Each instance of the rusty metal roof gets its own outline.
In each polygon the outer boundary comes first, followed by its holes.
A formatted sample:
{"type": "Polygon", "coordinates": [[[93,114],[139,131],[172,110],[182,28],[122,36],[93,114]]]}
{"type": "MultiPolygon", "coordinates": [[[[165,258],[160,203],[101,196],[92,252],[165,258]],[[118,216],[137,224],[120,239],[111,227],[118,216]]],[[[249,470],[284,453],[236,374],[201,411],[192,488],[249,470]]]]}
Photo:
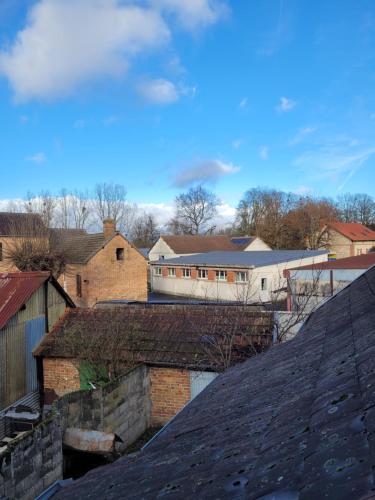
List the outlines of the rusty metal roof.
{"type": "Polygon", "coordinates": [[[375,264],[375,252],[344,258],[313,264],[297,267],[292,270],[323,270],[346,269],[368,269],[375,264]]]}
{"type": "Polygon", "coordinates": [[[2,329],[7,323],[42,285],[48,280],[52,280],[55,286],[64,297],[70,306],[74,308],[74,304],[54,278],[52,278],[49,272],[26,272],[22,273],[0,273],[0,329],[2,329]]]}
{"type": "Polygon", "coordinates": [[[274,347],[219,376],[172,421],[168,427],[141,452],[120,459],[115,463],[94,470],[56,495],[56,500],[67,499],[102,498],[152,499],[165,497],[169,499],[298,499],[302,500],[329,499],[349,500],[374,498],[375,478],[374,462],[375,456],[375,268],[372,268],[313,313],[301,331],[294,339],[274,347]]]}

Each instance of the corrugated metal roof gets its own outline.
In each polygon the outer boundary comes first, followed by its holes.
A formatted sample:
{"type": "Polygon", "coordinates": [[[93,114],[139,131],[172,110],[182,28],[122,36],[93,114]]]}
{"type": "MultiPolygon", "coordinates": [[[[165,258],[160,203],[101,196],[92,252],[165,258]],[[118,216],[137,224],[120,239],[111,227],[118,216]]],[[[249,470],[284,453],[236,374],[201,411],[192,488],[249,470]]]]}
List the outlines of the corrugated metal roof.
{"type": "Polygon", "coordinates": [[[0,329],[4,327],[8,321],[12,318],[42,284],[50,278],[50,273],[46,272],[29,272],[25,273],[0,273],[0,329]]]}
{"type": "Polygon", "coordinates": [[[367,269],[374,265],[375,265],[375,252],[366,254],[335,260],[311,265],[302,266],[294,269],[298,270],[309,269],[323,270],[344,269],[367,269]]]}
{"type": "Polygon", "coordinates": [[[375,241],[375,231],[374,231],[359,223],[349,223],[337,222],[333,222],[328,224],[328,226],[353,241],[375,241]]]}
{"type": "Polygon", "coordinates": [[[188,265],[234,267],[260,267],[279,264],[300,259],[302,264],[304,258],[308,258],[328,254],[327,250],[315,250],[311,251],[305,250],[278,250],[274,251],[229,252],[211,252],[156,261],[152,262],[151,265],[188,265]]]}

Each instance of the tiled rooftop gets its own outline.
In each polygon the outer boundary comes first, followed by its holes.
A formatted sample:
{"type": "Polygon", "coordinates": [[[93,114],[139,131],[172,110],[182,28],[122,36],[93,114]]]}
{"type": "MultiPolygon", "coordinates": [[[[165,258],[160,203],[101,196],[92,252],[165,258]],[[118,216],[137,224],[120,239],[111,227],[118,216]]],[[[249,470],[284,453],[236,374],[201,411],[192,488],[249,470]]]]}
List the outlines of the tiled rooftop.
{"type": "Polygon", "coordinates": [[[168,498],[175,499],[220,499],[224,498],[277,499],[369,499],[375,496],[374,468],[375,460],[375,268],[372,268],[313,313],[296,338],[234,367],[219,377],[181,412],[166,429],[143,451],[91,472],[56,495],[56,499],[73,498],[140,499],[168,498]]]}

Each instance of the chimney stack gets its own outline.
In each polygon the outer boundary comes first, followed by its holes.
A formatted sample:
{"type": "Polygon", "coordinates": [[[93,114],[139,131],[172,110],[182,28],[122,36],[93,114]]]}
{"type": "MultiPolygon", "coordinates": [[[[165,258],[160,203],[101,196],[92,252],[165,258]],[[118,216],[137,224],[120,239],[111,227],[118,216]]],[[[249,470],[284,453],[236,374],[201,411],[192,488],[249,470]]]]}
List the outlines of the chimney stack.
{"type": "Polygon", "coordinates": [[[103,231],[105,239],[108,239],[112,237],[116,232],[116,224],[114,220],[115,219],[105,219],[103,222],[103,231]]]}

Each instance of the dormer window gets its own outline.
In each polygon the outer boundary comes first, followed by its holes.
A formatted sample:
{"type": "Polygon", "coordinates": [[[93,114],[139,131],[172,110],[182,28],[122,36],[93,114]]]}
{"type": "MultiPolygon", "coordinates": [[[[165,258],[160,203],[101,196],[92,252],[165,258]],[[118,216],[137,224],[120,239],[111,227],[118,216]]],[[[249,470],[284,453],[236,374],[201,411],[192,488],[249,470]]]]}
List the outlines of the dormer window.
{"type": "Polygon", "coordinates": [[[124,259],[124,248],[116,248],[116,260],[119,261],[123,261],[124,259]]]}

